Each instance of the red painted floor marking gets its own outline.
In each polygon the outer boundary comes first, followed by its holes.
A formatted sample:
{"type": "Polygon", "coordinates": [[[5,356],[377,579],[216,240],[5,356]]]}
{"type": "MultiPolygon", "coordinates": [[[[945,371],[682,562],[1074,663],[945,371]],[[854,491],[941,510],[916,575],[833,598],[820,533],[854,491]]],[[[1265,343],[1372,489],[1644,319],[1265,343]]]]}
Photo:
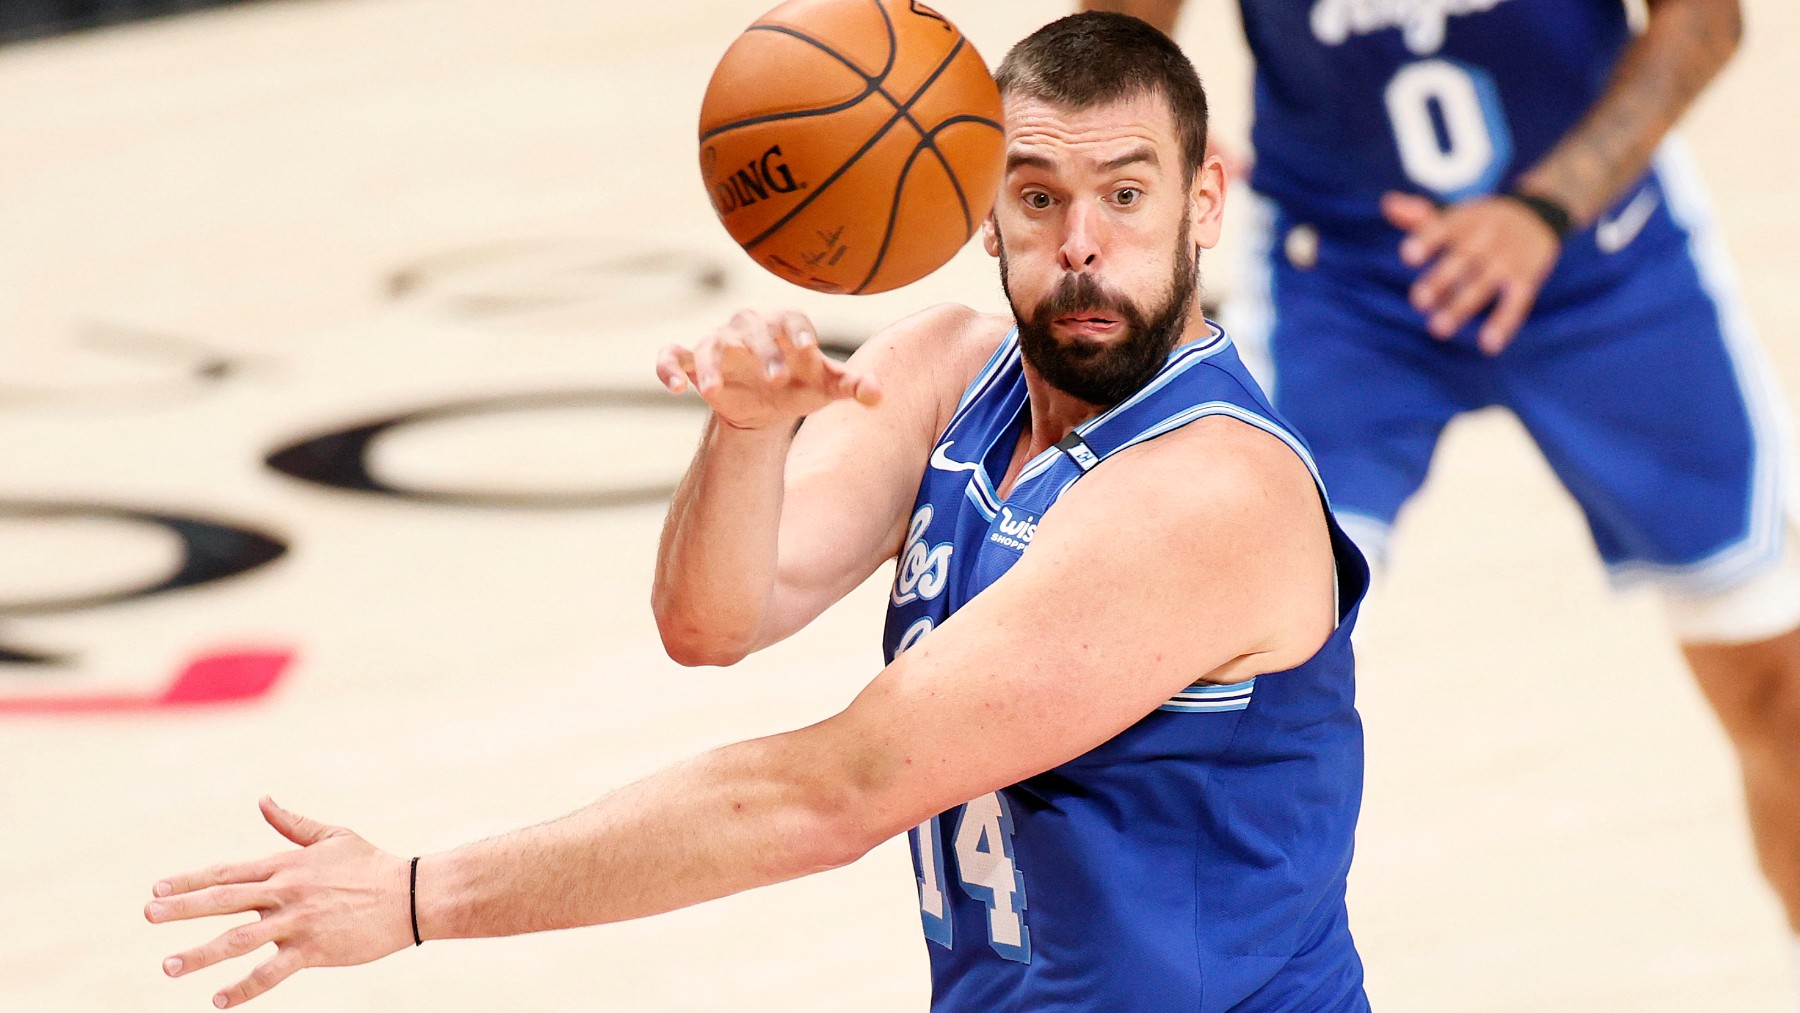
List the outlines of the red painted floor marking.
{"type": "Polygon", "coordinates": [[[282,649],[243,649],[204,655],[188,663],[161,693],[146,695],[100,694],[81,696],[38,696],[0,698],[0,715],[116,713],[184,709],[253,701],[269,693],[293,661],[294,651],[282,649]]]}

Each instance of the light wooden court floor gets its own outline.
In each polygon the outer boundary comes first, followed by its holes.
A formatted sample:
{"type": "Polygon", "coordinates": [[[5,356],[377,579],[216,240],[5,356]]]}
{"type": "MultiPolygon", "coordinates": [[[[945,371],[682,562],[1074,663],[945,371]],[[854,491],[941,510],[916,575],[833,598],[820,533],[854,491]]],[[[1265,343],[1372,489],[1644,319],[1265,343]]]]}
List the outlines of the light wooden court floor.
{"type": "MultiPolygon", "coordinates": [[[[295,651],[295,662],[265,699],[223,711],[0,716],[0,1011],[203,1010],[225,972],[167,982],[157,962],[218,926],[148,927],[138,910],[157,875],[276,846],[253,809],[259,792],[402,852],[436,849],[563,812],[614,786],[709,745],[806,723],[838,709],[876,669],[882,588],[871,585],[801,636],[729,672],[681,670],[660,655],[645,603],[659,504],[545,510],[446,505],[312,487],[269,471],[262,456],[293,441],[412,409],[559,390],[578,397],[399,426],[370,447],[375,473],[411,489],[587,495],[670,482],[687,458],[698,415],[632,401],[650,388],[653,348],[716,323],[736,305],[793,302],[845,338],[934,300],[1000,307],[992,266],[975,249],[915,288],[860,300],[806,296],[759,275],[713,222],[693,167],[691,127],[710,65],[760,5],[713,0],[644,5],[569,0],[294,0],[0,50],[0,497],[11,503],[99,503],[230,521],[286,542],[286,556],[236,579],[118,605],[0,618],[0,646],[66,654],[62,665],[0,665],[0,703],[153,693],[195,654],[236,646],[295,651]]],[[[1370,771],[1352,908],[1377,1008],[1393,1013],[1792,1010],[1780,919],[1754,873],[1728,753],[1645,599],[1608,597],[1575,515],[1510,421],[1482,416],[1452,432],[1428,490],[1401,528],[1391,580],[1361,646],[1370,771]]],[[[644,922],[521,940],[434,944],[363,969],[303,973],[256,1006],[278,1010],[919,1010],[927,991],[905,846],[890,842],[853,868],[644,922]]],[[[1783,0],[1751,0],[1748,48],[1689,124],[1751,307],[1789,390],[1797,381],[1800,89],[1791,51],[1800,11],[1783,0]]],[[[15,603],[154,581],[176,558],[167,530],[72,513],[26,519],[13,508],[0,527],[0,601],[15,603]]],[[[1224,3],[1200,4],[1181,34],[1213,88],[1223,134],[1242,137],[1245,64],[1224,3]]],[[[990,61],[1064,4],[943,0],[990,61]]]]}

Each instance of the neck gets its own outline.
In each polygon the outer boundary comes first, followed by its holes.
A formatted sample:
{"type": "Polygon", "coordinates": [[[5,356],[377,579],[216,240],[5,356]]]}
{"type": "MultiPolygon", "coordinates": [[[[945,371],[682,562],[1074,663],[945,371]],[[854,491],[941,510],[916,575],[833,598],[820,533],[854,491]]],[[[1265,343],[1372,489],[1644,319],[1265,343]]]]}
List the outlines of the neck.
{"type": "MultiPolygon", "coordinates": [[[[1063,439],[1077,426],[1109,409],[1111,405],[1095,405],[1077,398],[1049,384],[1029,363],[1025,361],[1023,368],[1027,386],[1030,412],[1029,429],[1022,437],[1022,460],[1029,460],[1063,439]]],[[[1204,318],[1197,296],[1179,338],[1171,352],[1210,336],[1212,330],[1204,318]]]]}

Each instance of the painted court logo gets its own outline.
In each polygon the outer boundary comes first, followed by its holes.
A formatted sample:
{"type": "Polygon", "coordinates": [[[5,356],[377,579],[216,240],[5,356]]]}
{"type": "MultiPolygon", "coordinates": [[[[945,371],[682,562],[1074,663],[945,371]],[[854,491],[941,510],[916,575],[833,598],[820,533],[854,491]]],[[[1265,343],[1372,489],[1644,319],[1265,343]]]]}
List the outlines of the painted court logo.
{"type": "Polygon", "coordinates": [[[1392,28],[1400,28],[1409,50],[1418,55],[1427,55],[1437,52],[1444,43],[1448,20],[1452,17],[1489,11],[1507,0],[1318,0],[1311,12],[1310,23],[1315,37],[1323,44],[1333,46],[1342,44],[1353,35],[1366,35],[1392,28]]]}

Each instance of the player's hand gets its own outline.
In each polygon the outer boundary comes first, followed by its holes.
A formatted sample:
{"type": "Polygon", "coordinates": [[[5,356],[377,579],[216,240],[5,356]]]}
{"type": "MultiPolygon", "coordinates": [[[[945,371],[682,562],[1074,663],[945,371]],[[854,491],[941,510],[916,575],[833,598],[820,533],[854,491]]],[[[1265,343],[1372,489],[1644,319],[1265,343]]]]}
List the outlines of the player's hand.
{"type": "Polygon", "coordinates": [[[278,951],[241,980],[213,996],[217,1008],[234,1007],[267,991],[302,967],[345,966],[370,962],[412,944],[407,860],[378,850],[348,829],[324,825],[283,809],[266,797],[259,802],[264,818],[284,837],[303,848],[256,861],[217,865],[202,871],[172,877],[156,884],[144,916],[156,923],[210,916],[256,912],[261,920],[236,926],[206,944],[164,960],[164,971],[173,978],[252,951],[272,942],[278,951]]]}
{"type": "Polygon", "coordinates": [[[874,375],[852,369],[825,356],[819,346],[815,328],[805,316],[794,312],[763,314],[745,310],[692,348],[672,344],[661,351],[656,372],[667,389],[678,395],[691,387],[697,390],[721,421],[740,429],[766,429],[792,426],[797,420],[836,400],[853,399],[868,406],[878,403],[881,391],[874,375]]]}
{"type": "Polygon", "coordinates": [[[1560,256],[1561,243],[1548,225],[1520,203],[1503,197],[1477,197],[1443,208],[1421,196],[1391,192],[1382,197],[1382,211],[1391,223],[1407,233],[1399,248],[1403,263],[1423,270],[1410,292],[1411,303],[1426,316],[1429,333],[1440,339],[1448,339],[1482,311],[1489,310],[1477,337],[1480,349],[1492,356],[1506,348],[1530,313],[1542,284],[1560,256]]]}

